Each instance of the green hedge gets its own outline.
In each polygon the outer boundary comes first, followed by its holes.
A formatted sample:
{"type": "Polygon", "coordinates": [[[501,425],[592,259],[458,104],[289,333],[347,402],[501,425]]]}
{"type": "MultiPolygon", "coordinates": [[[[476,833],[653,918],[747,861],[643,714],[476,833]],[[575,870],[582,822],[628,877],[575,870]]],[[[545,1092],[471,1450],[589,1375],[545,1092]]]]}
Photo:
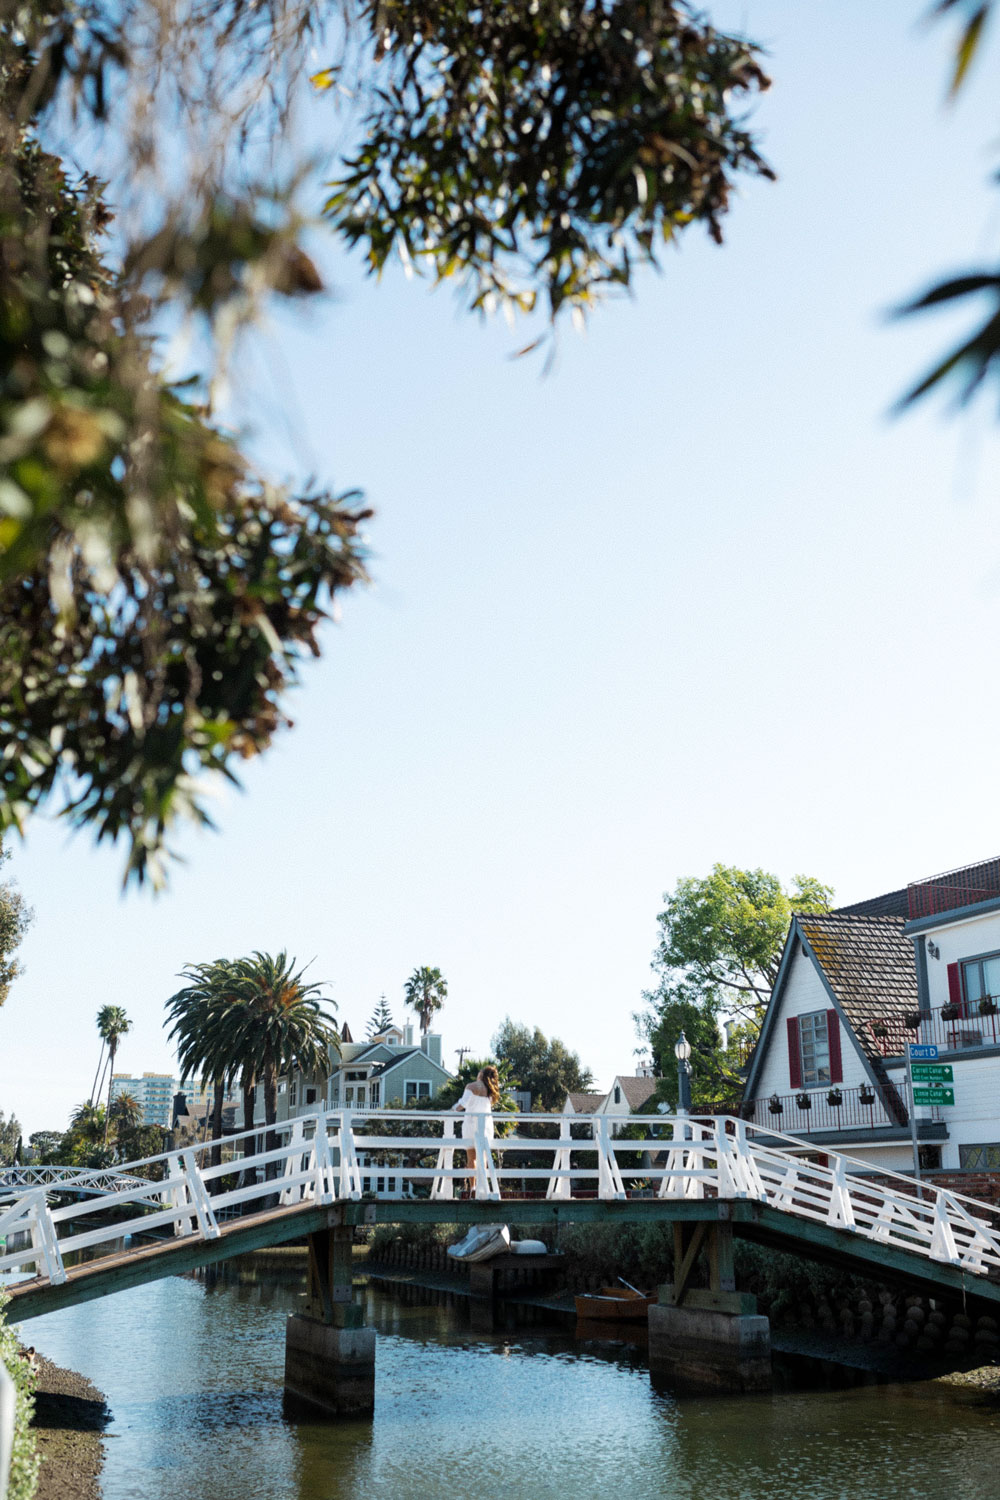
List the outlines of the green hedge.
{"type": "Polygon", "coordinates": [[[5,1321],[4,1308],[9,1299],[8,1294],[0,1287],[0,1356],[15,1384],[17,1395],[15,1430],[7,1500],[30,1500],[36,1490],[40,1460],[29,1424],[34,1408],[35,1373],[28,1361],[21,1356],[16,1330],[5,1321]]]}

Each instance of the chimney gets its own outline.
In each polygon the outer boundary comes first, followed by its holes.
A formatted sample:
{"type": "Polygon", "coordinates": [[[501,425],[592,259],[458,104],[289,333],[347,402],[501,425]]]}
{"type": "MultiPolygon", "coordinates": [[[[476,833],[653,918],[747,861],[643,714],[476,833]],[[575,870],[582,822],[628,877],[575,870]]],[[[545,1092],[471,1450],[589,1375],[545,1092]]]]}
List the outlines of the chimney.
{"type": "Polygon", "coordinates": [[[404,1028],[403,1039],[403,1045],[409,1048],[413,1048],[413,1027],[412,1023],[408,1023],[404,1028]]]}
{"type": "Polygon", "coordinates": [[[441,1036],[437,1033],[425,1033],[421,1040],[421,1048],[429,1058],[440,1066],[441,1062],[442,1049],[441,1036]]]}

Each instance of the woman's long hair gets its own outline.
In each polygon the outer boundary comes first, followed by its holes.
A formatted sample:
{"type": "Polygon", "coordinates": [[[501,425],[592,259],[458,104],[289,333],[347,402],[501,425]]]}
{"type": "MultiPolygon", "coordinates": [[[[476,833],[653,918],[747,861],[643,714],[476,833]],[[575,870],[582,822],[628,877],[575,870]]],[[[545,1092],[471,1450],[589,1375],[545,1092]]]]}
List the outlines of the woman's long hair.
{"type": "Polygon", "coordinates": [[[479,1075],[480,1079],[487,1088],[490,1098],[492,1108],[496,1108],[500,1099],[500,1082],[497,1068],[491,1064],[481,1070],[479,1075]]]}

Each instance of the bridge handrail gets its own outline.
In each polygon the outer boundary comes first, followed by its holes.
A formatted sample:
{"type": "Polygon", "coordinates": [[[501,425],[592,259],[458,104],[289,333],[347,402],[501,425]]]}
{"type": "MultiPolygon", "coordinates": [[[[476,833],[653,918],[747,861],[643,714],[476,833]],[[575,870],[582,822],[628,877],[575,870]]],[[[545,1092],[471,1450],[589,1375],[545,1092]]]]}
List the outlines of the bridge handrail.
{"type": "Polygon", "coordinates": [[[660,1197],[753,1199],[802,1217],[957,1265],[977,1275],[1000,1269],[1000,1234],[990,1221],[988,1206],[947,1189],[928,1188],[922,1198],[913,1179],[887,1171],[872,1179],[848,1173],[848,1164],[870,1171],[869,1163],[830,1152],[830,1166],[809,1161],[802,1153],[815,1149],[802,1139],[732,1117],[656,1115],[626,1117],[494,1114],[495,1122],[547,1124],[555,1135],[487,1137],[487,1116],[475,1116],[476,1141],[467,1143],[453,1134],[460,1118],[453,1111],[353,1110],[314,1111],[271,1126],[255,1125],[221,1141],[202,1142],[127,1164],[131,1168],[162,1169],[164,1176],[139,1192],[122,1185],[88,1202],[50,1209],[43,1187],[34,1187],[0,1216],[0,1224],[27,1230],[31,1248],[0,1254],[0,1273],[30,1262],[54,1284],[66,1279],[63,1251],[88,1250],[138,1229],[171,1226],[177,1235],[219,1236],[219,1215],[239,1206],[256,1208],[361,1199],[365,1182],[390,1173],[411,1184],[430,1183],[432,1199],[451,1200],[456,1181],[474,1176],[475,1196],[499,1201],[504,1182],[546,1180],[549,1199],[571,1199],[574,1187],[606,1199],[626,1199],[630,1181],[645,1180],[660,1197]],[[74,1220],[130,1204],[147,1206],[135,1217],[70,1233],[74,1220]],[[246,1154],[229,1162],[205,1163],[206,1152],[241,1141],[246,1154]],[[397,1121],[422,1130],[420,1136],[373,1134],[374,1121],[389,1127],[397,1121]],[[454,1155],[471,1143],[477,1148],[474,1172],[454,1166],[454,1155]],[[551,1164],[521,1166],[505,1158],[551,1153],[551,1164]],[[405,1158],[396,1165],[365,1160],[376,1153],[405,1158]],[[627,1124],[643,1133],[615,1136],[614,1128],[627,1124]],[[638,1153],[646,1160],[630,1166],[619,1158],[638,1153]],[[147,1198],[154,1186],[160,1206],[150,1211],[147,1198]],[[224,1185],[220,1179],[236,1176],[236,1185],[224,1185]],[[580,1152],[595,1159],[581,1166],[580,1152]]]}

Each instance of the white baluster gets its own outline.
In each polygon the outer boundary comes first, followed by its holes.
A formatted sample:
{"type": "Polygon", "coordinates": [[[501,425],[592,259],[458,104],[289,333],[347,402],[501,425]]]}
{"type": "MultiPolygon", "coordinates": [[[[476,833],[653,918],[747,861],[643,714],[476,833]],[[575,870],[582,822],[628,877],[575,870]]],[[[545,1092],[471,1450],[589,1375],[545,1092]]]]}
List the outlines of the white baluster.
{"type": "MultiPolygon", "coordinates": [[[[303,1154],[305,1154],[304,1127],[301,1119],[296,1119],[293,1123],[289,1138],[283,1176],[287,1178],[297,1175],[301,1171],[303,1154]]],[[[293,1186],[287,1186],[280,1190],[279,1201],[284,1206],[291,1206],[301,1201],[305,1184],[298,1183],[293,1186]]]]}
{"type": "Polygon", "coordinates": [[[189,1197],[194,1207],[202,1237],[207,1240],[219,1237],[221,1232],[213,1211],[203,1178],[197,1165],[194,1148],[182,1152],[186,1180],[189,1197]]]}
{"type": "Polygon", "coordinates": [[[827,1224],[856,1231],[857,1227],[850,1198],[845,1163],[842,1157],[836,1156],[828,1209],[827,1224]]]}
{"type": "MultiPolygon", "coordinates": [[[[430,1196],[432,1200],[452,1201],[454,1197],[454,1178],[441,1175],[433,1179],[430,1196]]],[[[452,1172],[454,1164],[454,1146],[441,1145],[435,1167],[438,1173],[452,1172]]],[[[443,1129],[442,1140],[452,1140],[459,1134],[459,1122],[449,1116],[443,1120],[443,1129]]]]}
{"type": "Polygon", "coordinates": [[[327,1117],[325,1113],[318,1118],[311,1162],[314,1173],[313,1197],[317,1203],[326,1204],[334,1201],[334,1179],[332,1161],[328,1135],[327,1117]]]}
{"type": "Polygon", "coordinates": [[[66,1283],[67,1275],[62,1259],[57,1236],[44,1190],[38,1191],[30,1213],[32,1249],[39,1252],[45,1274],[53,1286],[66,1283]]]}
{"type": "Polygon", "coordinates": [[[932,1234],[929,1252],[930,1257],[936,1260],[953,1264],[960,1264],[960,1259],[948,1215],[946,1196],[939,1192],[936,1200],[932,1234]]]}

